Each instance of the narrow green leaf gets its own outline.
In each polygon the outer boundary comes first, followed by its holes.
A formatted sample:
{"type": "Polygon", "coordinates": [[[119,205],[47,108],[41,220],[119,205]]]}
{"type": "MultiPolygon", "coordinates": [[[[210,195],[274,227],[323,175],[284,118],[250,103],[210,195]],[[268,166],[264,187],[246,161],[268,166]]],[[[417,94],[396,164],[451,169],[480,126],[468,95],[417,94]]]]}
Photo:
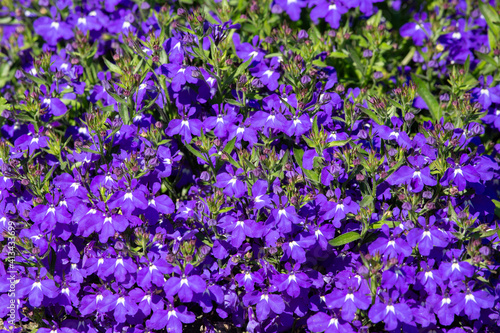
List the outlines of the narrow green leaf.
{"type": "Polygon", "coordinates": [[[442,115],[442,111],[438,102],[436,98],[432,94],[429,90],[425,82],[416,76],[412,74],[412,78],[415,83],[417,87],[417,93],[423,98],[427,105],[432,116],[435,121],[440,121],[442,115]]]}
{"type": "Polygon", "coordinates": [[[298,148],[293,148],[294,156],[296,163],[300,166],[298,167],[302,168],[303,160],[304,151],[302,149],[298,148]]]}
{"type": "Polygon", "coordinates": [[[378,124],[381,125],[383,125],[383,123],[375,113],[371,110],[364,107],[360,105],[356,106],[360,109],[373,120],[378,124]]]}
{"type": "Polygon", "coordinates": [[[193,154],[197,157],[198,157],[206,162],[207,162],[206,158],[197,150],[189,144],[186,144],[185,147],[193,154]]]}
{"type": "Polygon", "coordinates": [[[359,205],[361,206],[359,207],[368,207],[373,202],[374,198],[370,195],[364,195],[362,200],[359,205]]]}
{"type": "Polygon", "coordinates": [[[230,154],[232,152],[237,138],[236,137],[234,138],[226,144],[226,145],[223,150],[225,153],[230,154]]]}
{"type": "Polygon", "coordinates": [[[121,69],[115,64],[111,63],[111,62],[104,58],[103,58],[105,63],[109,70],[120,75],[123,75],[123,73],[121,69]]]}
{"type": "Polygon", "coordinates": [[[339,246],[344,245],[357,240],[361,237],[359,233],[355,232],[349,232],[344,234],[343,234],[329,241],[329,244],[333,246],[339,246]]]}
{"type": "Polygon", "coordinates": [[[327,145],[327,147],[337,147],[346,145],[347,143],[351,141],[351,139],[347,139],[349,140],[342,140],[329,142],[327,145]]]}
{"type": "Polygon", "coordinates": [[[500,21],[499,15],[498,14],[492,6],[487,3],[480,1],[479,4],[479,8],[487,23],[489,28],[493,33],[497,40],[499,39],[500,35],[500,27],[497,25],[500,21]]]}

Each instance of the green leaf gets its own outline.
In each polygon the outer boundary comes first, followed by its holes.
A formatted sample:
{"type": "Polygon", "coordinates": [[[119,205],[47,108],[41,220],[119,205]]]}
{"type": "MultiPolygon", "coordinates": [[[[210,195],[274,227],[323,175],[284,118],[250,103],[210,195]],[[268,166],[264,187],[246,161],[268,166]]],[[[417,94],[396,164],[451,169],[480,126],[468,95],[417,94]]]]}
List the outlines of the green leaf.
{"type": "Polygon", "coordinates": [[[432,94],[429,90],[425,82],[416,76],[412,74],[412,78],[416,85],[417,89],[417,93],[424,99],[434,120],[438,122],[442,116],[442,111],[438,102],[436,98],[432,94]]]}
{"type": "Polygon", "coordinates": [[[360,105],[356,106],[359,108],[367,115],[378,124],[381,125],[383,125],[383,123],[376,114],[372,111],[360,105]]]}
{"type": "Polygon", "coordinates": [[[339,246],[344,245],[357,240],[361,237],[359,233],[355,232],[349,232],[344,234],[343,234],[329,241],[329,244],[333,246],[339,246]]]}
{"type": "Polygon", "coordinates": [[[327,145],[327,147],[337,147],[346,145],[347,143],[351,141],[351,139],[347,139],[349,140],[342,140],[329,142],[327,145]]]}
{"type": "Polygon", "coordinates": [[[206,162],[207,162],[207,160],[201,153],[189,144],[186,144],[185,147],[193,154],[197,157],[198,157],[206,162]]]}
{"type": "Polygon", "coordinates": [[[113,72],[118,74],[123,75],[123,73],[121,69],[116,65],[107,60],[108,59],[103,58],[104,61],[109,70],[113,72]]]}
{"type": "Polygon", "coordinates": [[[35,82],[39,84],[40,85],[47,85],[46,81],[42,79],[32,75],[28,73],[25,73],[25,76],[35,82]]]}
{"type": "Polygon", "coordinates": [[[305,140],[309,147],[314,148],[315,148],[316,145],[315,144],[312,140],[308,138],[304,135],[302,135],[302,138],[305,140]]]}
{"type": "Polygon", "coordinates": [[[122,102],[119,106],[119,112],[120,116],[122,119],[124,124],[129,125],[130,123],[130,117],[127,105],[123,103],[122,102]]]}
{"type": "Polygon", "coordinates": [[[218,213],[220,214],[228,212],[232,210],[233,208],[234,210],[234,206],[230,206],[232,207],[226,207],[220,210],[219,211],[218,213]]]}
{"type": "Polygon", "coordinates": [[[341,52],[333,52],[331,53],[330,53],[329,57],[336,58],[346,58],[349,56],[341,52]]]}
{"type": "Polygon", "coordinates": [[[368,207],[374,200],[374,198],[370,195],[365,195],[359,205],[363,208],[364,207],[368,207]]]}
{"type": "Polygon", "coordinates": [[[237,138],[236,137],[234,138],[226,144],[226,145],[223,150],[225,153],[230,154],[232,152],[237,138]]]}
{"type": "Polygon", "coordinates": [[[304,151],[302,149],[298,148],[293,148],[294,156],[296,162],[302,170],[303,159],[304,151]]]}
{"type": "Polygon", "coordinates": [[[499,15],[498,14],[492,6],[487,3],[480,1],[479,4],[479,8],[487,23],[489,28],[493,33],[497,40],[500,36],[500,27],[497,25],[500,21],[499,15]]]}
{"type": "Polygon", "coordinates": [[[195,233],[196,238],[197,238],[205,244],[211,247],[213,247],[213,244],[211,240],[204,234],[200,232],[196,234],[195,233]]]}

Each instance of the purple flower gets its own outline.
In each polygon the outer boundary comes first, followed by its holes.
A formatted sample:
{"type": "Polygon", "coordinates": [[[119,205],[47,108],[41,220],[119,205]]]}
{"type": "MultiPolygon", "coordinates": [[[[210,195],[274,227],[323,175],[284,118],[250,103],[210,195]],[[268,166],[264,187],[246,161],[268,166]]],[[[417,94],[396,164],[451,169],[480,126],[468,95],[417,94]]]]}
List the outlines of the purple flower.
{"type": "Polygon", "coordinates": [[[107,296],[103,301],[103,305],[106,309],[106,312],[113,311],[114,319],[119,323],[126,323],[126,316],[132,316],[136,314],[138,310],[138,306],[132,298],[132,297],[126,294],[113,294],[107,296]]]}
{"type": "Polygon", "coordinates": [[[307,319],[307,325],[309,329],[313,332],[338,333],[350,333],[354,331],[349,323],[341,323],[337,317],[329,315],[323,312],[319,312],[312,316],[307,319]]]}
{"type": "Polygon", "coordinates": [[[171,136],[178,134],[181,136],[183,142],[190,143],[192,139],[192,135],[199,136],[201,132],[202,124],[201,120],[189,118],[187,117],[195,113],[195,108],[190,108],[189,114],[180,119],[174,119],[170,121],[167,129],[166,130],[166,135],[171,136]]]}
{"type": "Polygon", "coordinates": [[[448,278],[452,281],[460,281],[464,279],[464,277],[472,277],[474,274],[474,267],[465,261],[459,261],[454,258],[452,262],[442,262],[439,268],[439,271],[443,280],[447,280],[448,278]]]}
{"type": "Polygon", "coordinates": [[[484,109],[488,109],[492,103],[500,104],[500,86],[490,87],[493,82],[493,77],[488,75],[485,79],[482,74],[479,78],[480,85],[482,86],[472,89],[472,93],[474,93],[477,98],[478,102],[482,105],[484,109]]]}
{"type": "Polygon", "coordinates": [[[371,304],[371,299],[370,292],[363,283],[362,286],[359,290],[353,289],[352,286],[346,289],[334,289],[332,293],[325,295],[325,302],[329,308],[342,309],[341,315],[344,320],[350,322],[354,319],[357,309],[367,310],[371,304]]]}
{"type": "Polygon", "coordinates": [[[432,35],[431,24],[427,22],[423,22],[427,19],[427,13],[423,12],[420,16],[419,14],[415,14],[414,19],[417,22],[412,22],[404,24],[400,29],[400,33],[402,37],[411,37],[417,46],[422,46],[424,41],[430,36],[432,35]]]}
{"type": "Polygon", "coordinates": [[[264,180],[258,179],[252,187],[252,197],[254,204],[254,208],[256,209],[260,209],[264,207],[266,207],[270,208],[271,206],[271,200],[269,195],[267,195],[268,183],[264,180]]]}
{"type": "Polygon", "coordinates": [[[191,312],[188,311],[186,306],[182,305],[175,308],[170,302],[166,310],[159,310],[153,313],[150,319],[147,320],[146,325],[149,327],[160,330],[168,326],[168,330],[175,333],[181,333],[182,329],[183,323],[189,324],[194,322],[196,320],[196,316],[191,312]]]}
{"type": "Polygon", "coordinates": [[[237,281],[238,285],[243,287],[247,292],[251,292],[255,290],[255,284],[259,285],[264,282],[264,278],[263,269],[256,271],[252,272],[251,268],[243,265],[242,268],[242,273],[236,274],[235,279],[237,281]]]}
{"type": "Polygon", "coordinates": [[[411,230],[407,235],[407,240],[410,246],[414,247],[418,244],[419,253],[425,256],[428,256],[433,247],[440,247],[444,248],[448,245],[447,234],[443,231],[438,229],[434,224],[437,218],[434,216],[429,217],[427,222],[425,217],[421,216],[418,218],[418,222],[423,229],[419,228],[415,228],[411,230]]]}
{"type": "Polygon", "coordinates": [[[424,189],[424,185],[433,186],[437,185],[437,181],[431,176],[429,167],[424,167],[427,161],[426,157],[422,156],[409,156],[408,159],[414,168],[407,166],[403,166],[396,171],[387,178],[387,182],[391,185],[395,185],[406,184],[410,186],[410,190],[417,193],[422,191],[424,189]]]}
{"type": "Polygon", "coordinates": [[[188,275],[193,269],[192,265],[188,264],[182,273],[179,267],[174,267],[174,272],[181,276],[179,277],[175,276],[171,277],[165,282],[164,287],[165,293],[169,296],[173,296],[177,294],[182,302],[190,302],[193,298],[193,293],[201,293],[205,291],[206,287],[206,283],[200,276],[196,275],[188,275]]]}
{"type": "Polygon", "coordinates": [[[398,303],[393,303],[398,299],[399,295],[398,291],[393,291],[390,297],[386,292],[385,295],[386,300],[387,301],[383,302],[379,300],[370,308],[368,315],[370,319],[373,323],[377,323],[381,321],[385,322],[385,329],[389,331],[395,330],[400,324],[400,322],[407,323],[411,323],[413,316],[412,312],[410,308],[406,303],[402,302],[398,303]]]}
{"type": "Polygon", "coordinates": [[[22,297],[29,295],[29,304],[34,307],[40,307],[44,298],[44,297],[53,298],[57,297],[59,295],[59,291],[55,284],[53,280],[46,278],[39,278],[33,279],[26,277],[25,278],[21,278],[19,282],[16,287],[16,292],[22,297]]]}
{"type": "Polygon", "coordinates": [[[247,188],[244,182],[241,180],[244,175],[242,169],[237,169],[235,173],[235,171],[231,165],[226,165],[226,172],[219,174],[216,178],[217,180],[214,186],[219,188],[223,188],[223,193],[231,197],[240,198],[247,192],[247,188]]]}
{"type": "Polygon", "coordinates": [[[279,72],[275,69],[266,65],[262,62],[255,67],[250,69],[250,73],[255,77],[259,78],[262,84],[266,85],[269,90],[272,91],[276,90],[278,87],[278,80],[280,76],[279,72]]]}
{"type": "Polygon", "coordinates": [[[262,291],[255,291],[248,293],[243,296],[243,304],[246,306],[256,304],[256,310],[257,318],[260,322],[266,320],[269,316],[271,311],[276,315],[282,314],[285,309],[285,304],[281,296],[271,293],[266,290],[262,291]]]}
{"type": "Polygon", "coordinates": [[[64,39],[66,40],[74,38],[74,35],[71,26],[65,22],[61,21],[54,20],[48,17],[43,16],[37,19],[33,24],[35,31],[35,33],[43,37],[44,40],[50,45],[55,46],[59,40],[64,39]]]}
{"type": "Polygon", "coordinates": [[[250,219],[240,220],[233,216],[228,215],[221,218],[219,226],[225,230],[226,232],[231,234],[230,240],[232,245],[237,248],[240,247],[247,237],[258,238],[262,237],[263,231],[263,225],[250,219]]]}
{"type": "Polygon", "coordinates": [[[462,154],[459,164],[455,162],[452,158],[448,158],[447,162],[453,166],[448,168],[443,176],[440,181],[441,186],[447,186],[451,183],[457,187],[460,192],[466,189],[467,182],[472,183],[476,183],[480,181],[480,176],[476,170],[472,165],[463,165],[468,162],[469,158],[467,154],[462,154]]]}
{"type": "Polygon", "coordinates": [[[307,2],[303,0],[276,0],[276,3],[289,15],[291,20],[296,21],[300,20],[300,16],[302,8],[306,6],[307,2]]]}
{"type": "Polygon", "coordinates": [[[309,7],[315,5],[310,14],[311,20],[317,24],[319,18],[324,18],[326,22],[330,24],[333,29],[338,29],[342,14],[346,13],[347,9],[343,6],[342,2],[336,0],[328,1],[315,0],[310,2],[309,7]]]}
{"type": "Polygon", "coordinates": [[[44,131],[44,127],[40,127],[36,132],[33,125],[29,123],[28,128],[29,132],[28,134],[24,134],[18,138],[14,142],[15,146],[22,150],[30,149],[28,154],[33,155],[35,151],[41,148],[44,148],[48,146],[48,137],[43,135],[44,131]]]}

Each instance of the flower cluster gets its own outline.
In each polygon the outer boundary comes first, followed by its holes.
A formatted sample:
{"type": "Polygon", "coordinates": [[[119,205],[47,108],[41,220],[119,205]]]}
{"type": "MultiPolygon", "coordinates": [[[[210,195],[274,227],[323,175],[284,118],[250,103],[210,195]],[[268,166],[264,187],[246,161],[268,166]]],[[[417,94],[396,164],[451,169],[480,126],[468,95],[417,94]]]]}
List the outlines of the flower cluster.
{"type": "Polygon", "coordinates": [[[166,331],[247,332],[496,332],[500,323],[500,142],[500,18],[496,1],[439,0],[423,8],[405,1],[356,0],[172,1],[163,2],[39,0],[2,2],[0,29],[0,238],[5,265],[0,265],[0,316],[8,332],[68,333],[155,332],[166,331]],[[16,243],[15,261],[7,261],[9,240],[16,243]]]}

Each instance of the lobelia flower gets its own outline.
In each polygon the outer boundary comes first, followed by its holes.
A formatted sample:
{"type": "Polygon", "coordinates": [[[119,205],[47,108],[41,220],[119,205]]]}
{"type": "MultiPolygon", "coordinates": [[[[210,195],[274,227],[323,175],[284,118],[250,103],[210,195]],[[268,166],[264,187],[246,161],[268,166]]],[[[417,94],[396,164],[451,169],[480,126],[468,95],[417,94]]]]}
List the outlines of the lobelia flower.
{"type": "Polygon", "coordinates": [[[325,296],[325,303],[329,309],[342,309],[341,314],[342,319],[350,322],[354,319],[357,309],[367,310],[371,304],[371,300],[370,291],[366,283],[361,283],[358,278],[352,278],[353,274],[349,272],[348,274],[348,278],[345,278],[345,274],[338,273],[339,281],[336,285],[336,288],[330,293],[325,296]]]}
{"type": "Polygon", "coordinates": [[[420,265],[422,269],[418,274],[417,272],[416,278],[428,293],[432,295],[436,293],[437,286],[443,284],[439,270],[432,270],[435,262],[434,258],[427,261],[429,262],[421,262],[420,265]]]}
{"type": "Polygon", "coordinates": [[[394,265],[389,269],[385,270],[382,274],[381,286],[387,290],[389,290],[394,287],[402,293],[406,293],[408,291],[409,285],[413,285],[415,281],[416,268],[406,265],[401,266],[394,265]]]}
{"type": "Polygon", "coordinates": [[[276,208],[272,209],[270,218],[274,218],[275,223],[281,233],[288,233],[292,231],[292,224],[296,224],[300,223],[300,218],[297,214],[294,206],[288,206],[288,197],[284,196],[273,195],[272,200],[276,208]]]}
{"type": "Polygon", "coordinates": [[[300,294],[301,288],[305,289],[310,287],[309,277],[305,273],[300,271],[302,266],[298,263],[293,266],[289,263],[285,263],[285,269],[289,272],[284,274],[274,275],[272,279],[274,285],[276,285],[279,291],[286,291],[286,293],[292,297],[298,297],[300,294]]]}
{"type": "Polygon", "coordinates": [[[144,257],[140,259],[141,264],[142,264],[137,272],[137,283],[141,288],[145,289],[149,289],[153,284],[159,287],[163,286],[165,282],[164,277],[165,274],[171,274],[172,270],[172,266],[163,259],[159,258],[151,253],[148,253],[148,260],[144,257]]]}
{"type": "Polygon", "coordinates": [[[123,293],[119,294],[112,294],[107,296],[103,301],[103,305],[106,309],[106,313],[107,312],[113,311],[113,316],[117,323],[126,323],[126,316],[134,316],[138,310],[138,306],[130,295],[123,293]]]}
{"type": "Polygon", "coordinates": [[[110,299],[108,298],[114,294],[111,291],[101,287],[100,289],[95,290],[90,286],[84,287],[86,295],[82,297],[79,307],[80,313],[85,316],[93,313],[98,310],[101,312],[105,312],[105,308],[106,308],[105,304],[104,299],[110,299]]]}
{"type": "Polygon", "coordinates": [[[336,315],[332,316],[327,314],[323,312],[319,312],[312,316],[307,319],[307,326],[311,332],[339,333],[350,333],[354,331],[349,323],[341,323],[336,315]]]}
{"type": "Polygon", "coordinates": [[[453,324],[454,318],[457,313],[456,309],[451,300],[449,291],[447,290],[441,295],[438,293],[430,295],[427,299],[427,303],[431,305],[439,320],[440,324],[447,326],[453,324]]]}
{"type": "Polygon", "coordinates": [[[182,332],[183,323],[188,324],[192,323],[196,320],[196,316],[192,312],[188,311],[186,306],[182,305],[174,308],[172,297],[168,297],[169,303],[166,310],[159,310],[153,313],[150,319],[147,320],[146,325],[151,328],[160,330],[167,327],[169,332],[178,333],[182,332]]]}
{"type": "Polygon", "coordinates": [[[476,320],[480,318],[481,310],[479,309],[490,309],[494,307],[495,301],[495,297],[491,295],[484,289],[475,291],[470,290],[474,288],[474,282],[470,281],[467,286],[459,285],[460,290],[461,289],[465,288],[465,292],[455,292],[451,297],[451,304],[454,308],[456,314],[460,314],[463,310],[470,320],[476,320]]]}
{"type": "Polygon", "coordinates": [[[248,118],[244,121],[242,121],[243,117],[242,115],[238,115],[235,120],[239,122],[239,124],[233,123],[230,124],[228,130],[228,140],[230,141],[236,137],[236,141],[235,143],[237,147],[241,147],[241,141],[243,140],[249,143],[249,147],[251,147],[258,142],[257,135],[257,131],[252,127],[251,123],[251,119],[248,118]]]}
{"type": "Polygon", "coordinates": [[[413,316],[412,312],[410,308],[406,303],[402,302],[398,303],[393,303],[398,299],[400,295],[395,289],[390,295],[384,291],[383,296],[386,301],[382,302],[378,297],[376,302],[370,309],[368,315],[370,319],[373,323],[377,323],[381,321],[385,322],[385,329],[389,331],[394,330],[400,326],[400,322],[409,324],[412,320],[413,316]]]}
{"type": "Polygon", "coordinates": [[[242,180],[244,176],[243,170],[238,168],[235,172],[231,165],[227,164],[225,169],[226,171],[216,176],[216,182],[214,186],[219,188],[223,188],[223,193],[229,196],[237,198],[241,198],[247,191],[247,187],[242,180]]]}
{"type": "Polygon", "coordinates": [[[30,155],[33,155],[36,150],[43,148],[48,147],[48,137],[44,135],[44,128],[40,127],[36,132],[33,124],[28,125],[29,134],[24,134],[19,137],[14,141],[14,145],[20,149],[24,150],[28,149],[30,155]]]}
{"type": "Polygon", "coordinates": [[[247,237],[258,238],[262,237],[263,232],[264,228],[262,224],[250,219],[239,220],[235,217],[231,215],[227,215],[222,217],[220,221],[219,226],[224,229],[226,233],[230,233],[231,235],[230,239],[231,243],[234,247],[239,248],[243,243],[247,237]]]}
{"type": "Polygon", "coordinates": [[[221,105],[212,105],[212,107],[216,114],[216,116],[212,116],[207,118],[203,123],[204,127],[207,129],[213,129],[215,134],[218,138],[222,139],[226,138],[228,131],[228,127],[234,122],[236,118],[236,114],[234,110],[236,108],[226,104],[224,107],[224,113],[221,105]]]}
{"type": "Polygon", "coordinates": [[[406,238],[409,245],[415,248],[418,243],[418,249],[420,254],[427,257],[430,253],[433,247],[440,247],[445,248],[448,244],[448,235],[443,231],[438,229],[434,224],[436,220],[436,216],[430,216],[427,222],[425,217],[422,216],[418,217],[418,222],[424,229],[419,228],[415,228],[409,231],[406,238]]]}
{"type": "Polygon", "coordinates": [[[320,211],[321,216],[320,220],[325,221],[333,219],[335,227],[340,227],[340,221],[344,219],[349,213],[357,214],[359,210],[359,205],[350,198],[352,197],[347,197],[341,200],[341,191],[338,187],[335,191],[335,195],[338,201],[337,202],[331,201],[327,201],[325,197],[320,197],[318,198],[322,203],[320,211]]]}
{"type": "Polygon", "coordinates": [[[265,53],[258,47],[259,41],[259,36],[257,35],[252,38],[252,44],[248,43],[241,43],[239,33],[234,33],[232,38],[234,43],[237,56],[246,62],[247,61],[253,58],[253,63],[259,63],[264,59],[265,53]]]}
{"type": "Polygon", "coordinates": [[[133,301],[138,305],[138,309],[146,316],[150,316],[151,312],[155,313],[158,311],[163,310],[164,306],[164,303],[161,296],[153,293],[147,287],[145,291],[139,288],[137,288],[130,291],[129,294],[133,301]]]}
{"type": "Polygon", "coordinates": [[[173,201],[165,194],[157,196],[156,195],[161,188],[161,184],[158,182],[154,182],[152,191],[147,198],[148,202],[148,206],[144,213],[146,218],[153,223],[159,220],[159,214],[171,214],[175,212],[175,207],[173,201]]]}
{"type": "MultiPolygon", "coordinates": [[[[45,16],[43,16],[35,20],[33,24],[34,29],[36,34],[41,35],[48,45],[55,46],[60,39],[68,40],[74,38],[74,35],[71,26],[67,23],[63,21],[57,21],[45,16]]],[[[54,7],[51,8],[55,9],[54,7]]]]}
{"type": "Polygon", "coordinates": [[[170,149],[164,146],[159,146],[157,156],[160,163],[158,164],[157,168],[158,172],[158,176],[162,178],[171,176],[172,171],[172,166],[175,162],[179,162],[183,157],[176,152],[172,157],[170,149]]]}
{"type": "Polygon", "coordinates": [[[87,198],[88,194],[87,189],[83,186],[82,182],[82,178],[77,168],[73,169],[73,176],[68,173],[64,173],[55,177],[53,182],[55,186],[57,186],[63,193],[65,198],[70,198],[75,197],[82,198],[87,198]]]}
{"type": "Polygon", "coordinates": [[[278,80],[281,76],[277,70],[274,67],[270,66],[269,67],[262,62],[257,65],[249,70],[252,76],[259,78],[262,83],[271,91],[273,91],[277,89],[279,85],[278,80]]]}
{"type": "Polygon", "coordinates": [[[264,207],[271,208],[272,206],[270,196],[266,194],[267,192],[268,187],[268,183],[264,180],[260,179],[256,181],[252,187],[252,193],[253,207],[258,210],[264,207]]]}
{"type": "Polygon", "coordinates": [[[235,275],[235,280],[237,281],[238,285],[243,287],[247,292],[251,292],[255,290],[255,284],[259,285],[264,282],[264,276],[263,269],[256,271],[252,271],[251,268],[244,265],[241,266],[242,272],[235,275]]]}
{"type": "Polygon", "coordinates": [[[109,200],[108,207],[111,209],[120,208],[125,215],[130,216],[131,214],[136,208],[144,210],[148,207],[148,203],[146,199],[147,188],[143,185],[139,185],[137,179],[132,179],[131,183],[127,185],[126,191],[119,191],[115,192],[109,200]]]}
{"type": "Polygon", "coordinates": [[[286,126],[284,131],[287,135],[291,137],[294,136],[298,138],[309,131],[311,128],[311,124],[309,116],[305,113],[299,116],[299,111],[297,110],[295,115],[293,115],[291,120],[289,121],[288,122],[288,126],[286,126]]]}
{"type": "Polygon", "coordinates": [[[420,155],[416,157],[412,156],[408,156],[408,160],[413,167],[405,166],[400,167],[400,168],[388,177],[386,181],[391,185],[396,185],[405,184],[409,185],[411,191],[416,193],[420,192],[424,189],[424,185],[433,186],[437,185],[437,181],[431,176],[430,171],[430,167],[425,165],[427,161],[426,157],[420,155]]]}
{"type": "Polygon", "coordinates": [[[403,125],[403,121],[396,117],[391,117],[391,121],[394,127],[393,129],[390,128],[384,125],[380,125],[375,127],[377,133],[382,139],[387,140],[396,140],[399,146],[409,149],[413,146],[410,137],[409,139],[408,134],[400,130],[403,125]]]}
{"type": "Polygon", "coordinates": [[[415,22],[405,23],[400,29],[400,33],[402,37],[411,37],[416,46],[422,46],[424,41],[428,39],[428,36],[432,36],[431,23],[424,22],[427,18],[427,13],[423,12],[422,14],[415,14],[414,17],[415,22]]]}
{"type": "Polygon", "coordinates": [[[302,8],[307,6],[307,2],[302,0],[276,0],[276,3],[289,15],[291,20],[294,21],[298,21],[300,18],[300,16],[302,8]]]}
{"type": "Polygon", "coordinates": [[[480,181],[480,176],[476,170],[472,165],[465,165],[469,160],[468,154],[462,154],[459,163],[455,163],[455,162],[452,158],[448,158],[447,162],[453,166],[448,168],[443,176],[440,181],[441,186],[447,186],[451,183],[457,187],[459,191],[466,190],[467,182],[472,183],[476,183],[480,181]]]}
{"type": "Polygon", "coordinates": [[[58,205],[60,196],[58,191],[54,191],[54,194],[52,195],[48,193],[44,196],[49,205],[39,205],[33,208],[30,212],[30,219],[36,223],[37,223],[41,231],[45,232],[49,232],[55,229],[56,223],[60,223],[65,224],[69,223],[71,219],[71,214],[67,211],[66,207],[58,205]]]}
{"type": "Polygon", "coordinates": [[[53,116],[58,117],[64,115],[68,109],[66,105],[59,99],[51,96],[56,88],[56,83],[53,83],[49,92],[44,84],[40,87],[41,96],[40,94],[41,104],[41,108],[44,109],[53,116]]]}
{"type": "Polygon", "coordinates": [[[396,230],[393,231],[392,235],[386,223],[381,228],[382,233],[381,237],[380,237],[368,246],[369,253],[372,255],[376,255],[378,253],[384,256],[386,260],[393,258],[406,257],[410,256],[412,252],[412,248],[400,237],[399,238],[396,230]]]}
{"type": "Polygon", "coordinates": [[[190,143],[192,139],[192,135],[199,136],[201,132],[202,122],[198,119],[188,118],[195,113],[196,109],[193,107],[189,109],[188,114],[183,116],[182,119],[172,119],[169,123],[168,127],[165,132],[167,136],[171,137],[172,136],[178,134],[181,136],[183,142],[190,143]]]}
{"type": "Polygon", "coordinates": [[[306,234],[304,235],[302,234],[297,235],[292,241],[283,243],[282,247],[284,254],[281,261],[286,261],[290,258],[294,259],[296,263],[302,263],[306,262],[306,254],[305,250],[306,250],[313,246],[317,242],[313,236],[306,234]]]}
{"type": "Polygon", "coordinates": [[[493,76],[488,76],[485,78],[482,74],[479,78],[479,80],[481,87],[474,88],[471,92],[477,97],[478,102],[482,105],[484,109],[488,109],[493,103],[500,104],[500,87],[498,86],[494,87],[490,87],[493,82],[493,76]]]}
{"type": "Polygon", "coordinates": [[[309,4],[310,7],[315,6],[312,10],[310,14],[311,20],[317,24],[319,18],[324,18],[326,22],[330,24],[331,28],[338,29],[340,24],[341,16],[347,12],[347,8],[344,7],[341,1],[334,0],[332,1],[312,0],[309,4]]]}
{"type": "Polygon", "coordinates": [[[125,258],[120,255],[115,258],[108,258],[104,260],[104,266],[102,270],[102,275],[106,277],[113,275],[117,282],[124,282],[128,280],[131,276],[137,272],[137,266],[132,258],[125,258]]]}
{"type": "Polygon", "coordinates": [[[46,269],[42,268],[40,276],[35,279],[34,280],[28,277],[21,278],[19,282],[16,286],[16,291],[21,298],[28,296],[29,304],[34,307],[40,307],[45,297],[53,299],[59,295],[59,291],[54,282],[54,280],[47,278],[46,273],[47,273],[46,269]]]}
{"type": "Polygon", "coordinates": [[[282,297],[276,294],[271,293],[276,289],[271,286],[270,290],[256,291],[257,290],[247,293],[243,297],[243,304],[247,307],[256,304],[256,311],[258,321],[263,321],[267,319],[272,311],[276,315],[282,314],[285,309],[285,304],[282,297]]]}
{"type": "Polygon", "coordinates": [[[179,267],[175,267],[173,271],[181,277],[175,276],[171,277],[165,282],[164,287],[165,293],[169,296],[173,296],[177,294],[182,302],[190,302],[193,298],[193,293],[201,293],[205,291],[206,287],[206,283],[200,276],[196,275],[192,275],[188,276],[188,274],[192,272],[193,268],[192,264],[188,264],[182,273],[179,267]]]}
{"type": "Polygon", "coordinates": [[[442,262],[439,267],[439,271],[443,280],[449,279],[452,281],[462,281],[466,277],[472,277],[474,274],[474,267],[467,262],[463,261],[459,262],[456,258],[451,262],[442,262]]]}

